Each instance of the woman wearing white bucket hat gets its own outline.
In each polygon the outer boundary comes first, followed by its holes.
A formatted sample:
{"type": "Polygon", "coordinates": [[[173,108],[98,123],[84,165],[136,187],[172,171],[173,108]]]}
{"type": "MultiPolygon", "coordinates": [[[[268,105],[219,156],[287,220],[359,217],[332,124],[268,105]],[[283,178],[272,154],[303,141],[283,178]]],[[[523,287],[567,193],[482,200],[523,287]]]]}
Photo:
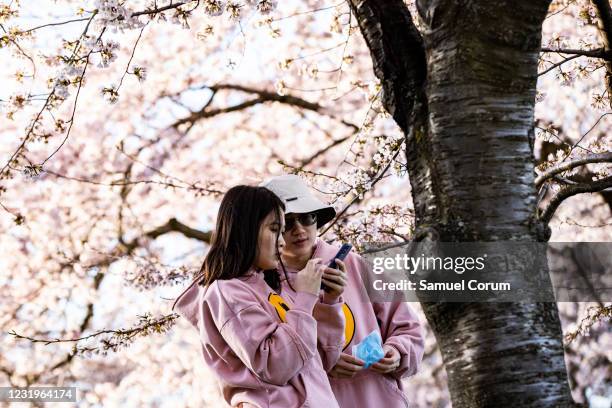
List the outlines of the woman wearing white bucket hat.
{"type": "MultiPolygon", "coordinates": [[[[346,279],[340,271],[327,268],[323,281],[330,288],[321,295],[323,302],[333,302],[332,298],[342,292],[343,310],[345,321],[345,339],[339,359],[337,350],[318,349],[328,373],[331,386],[340,407],[365,407],[382,406],[386,408],[407,407],[408,401],[402,390],[401,378],[413,375],[417,371],[422,359],[424,344],[422,329],[417,317],[408,304],[401,302],[379,303],[368,303],[363,300],[364,286],[360,274],[367,273],[365,263],[357,253],[351,252],[343,262],[336,262],[346,273],[346,279]],[[360,343],[371,331],[380,331],[385,357],[365,370],[363,362],[350,354],[351,346],[360,343]]],[[[320,258],[326,262],[332,261],[339,248],[317,238],[317,229],[333,219],[336,211],[315,197],[302,179],[294,175],[284,175],[269,179],[261,184],[279,196],[286,204],[284,236],[285,244],[281,251],[281,258],[290,282],[283,281],[283,294],[291,300],[294,293],[291,289],[291,281],[311,258],[320,258]]],[[[326,333],[318,333],[318,338],[324,338],[326,333]]]]}

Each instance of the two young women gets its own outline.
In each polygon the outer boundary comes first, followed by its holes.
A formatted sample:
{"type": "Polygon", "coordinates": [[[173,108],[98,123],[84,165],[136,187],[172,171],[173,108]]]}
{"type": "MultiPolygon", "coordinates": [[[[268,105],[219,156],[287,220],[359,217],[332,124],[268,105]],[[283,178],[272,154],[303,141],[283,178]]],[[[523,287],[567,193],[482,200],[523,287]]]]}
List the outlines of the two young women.
{"type": "Polygon", "coordinates": [[[281,176],[266,182],[264,187],[237,186],[229,190],[222,201],[215,232],[200,275],[177,300],[174,307],[199,330],[206,364],[217,374],[224,398],[232,407],[335,407],[406,406],[407,402],[401,390],[400,377],[415,373],[423,353],[423,339],[417,318],[405,303],[364,303],[361,274],[365,265],[353,252],[335,269],[325,267],[339,249],[316,239],[316,230],[335,216],[334,210],[317,200],[297,176],[281,176]],[[359,343],[372,329],[381,332],[386,357],[366,370],[362,362],[349,354],[350,346],[359,343]],[[322,280],[329,290],[319,291],[322,280]]]}
{"type": "Polygon", "coordinates": [[[274,193],[263,187],[237,186],[230,189],[222,200],[210,248],[201,268],[201,273],[176,301],[173,307],[199,330],[205,362],[218,378],[225,401],[232,407],[338,407],[322,364],[319,349],[323,350],[328,359],[336,361],[340,353],[343,336],[343,318],[340,298],[320,300],[319,295],[322,277],[326,270],[319,259],[312,259],[296,274],[293,284],[295,295],[290,307],[278,298],[281,291],[280,278],[276,270],[280,251],[283,247],[284,204],[274,193]]]}

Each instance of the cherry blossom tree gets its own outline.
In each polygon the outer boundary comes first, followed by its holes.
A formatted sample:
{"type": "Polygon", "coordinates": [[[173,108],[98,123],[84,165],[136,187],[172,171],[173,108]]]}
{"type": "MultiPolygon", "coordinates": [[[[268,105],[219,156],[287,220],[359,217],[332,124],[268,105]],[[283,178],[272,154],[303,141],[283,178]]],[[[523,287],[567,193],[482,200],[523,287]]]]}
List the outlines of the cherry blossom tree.
{"type": "MultiPolygon", "coordinates": [[[[0,131],[0,220],[4,233],[0,237],[2,348],[0,376],[4,385],[77,385],[83,391],[82,405],[111,404],[220,406],[215,384],[201,362],[197,335],[168,308],[202,262],[221,193],[239,182],[256,183],[272,174],[291,171],[305,178],[340,214],[323,235],[328,240],[349,240],[359,246],[369,241],[449,240],[605,241],[609,239],[612,88],[611,14],[609,1],[587,0],[486,1],[348,2],[250,0],[246,1],[121,1],[117,0],[30,2],[4,0],[0,5],[0,54],[4,63],[0,131]]],[[[592,401],[609,387],[609,302],[590,304],[424,304],[420,313],[428,331],[425,363],[420,374],[406,381],[409,396],[417,406],[482,406],[493,403],[532,406],[561,406],[592,401]]]]}

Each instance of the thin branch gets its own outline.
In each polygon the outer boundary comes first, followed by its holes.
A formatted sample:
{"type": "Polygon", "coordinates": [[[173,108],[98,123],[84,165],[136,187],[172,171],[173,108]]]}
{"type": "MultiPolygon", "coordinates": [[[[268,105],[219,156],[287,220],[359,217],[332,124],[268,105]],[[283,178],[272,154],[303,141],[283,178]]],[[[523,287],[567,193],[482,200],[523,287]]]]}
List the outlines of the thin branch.
{"type": "Polygon", "coordinates": [[[537,77],[542,76],[568,62],[579,57],[581,57],[582,56],[578,54],[565,58],[559,62],[554,64],[550,67],[544,71],[540,73],[539,72],[537,77]]]}
{"type": "MultiPolygon", "coordinates": [[[[202,187],[198,186],[198,181],[191,183],[185,181],[175,176],[170,175],[163,172],[159,169],[155,167],[149,165],[143,162],[136,157],[125,152],[121,146],[118,146],[117,149],[123,154],[131,160],[136,163],[138,163],[150,170],[166,178],[175,180],[188,186],[189,187],[181,187],[191,189],[204,193],[208,193],[214,195],[221,195],[225,193],[219,190],[213,189],[206,187],[202,187]]],[[[169,184],[168,182],[163,184],[169,184]]]]}
{"type": "Polygon", "coordinates": [[[577,145],[578,146],[584,139],[599,123],[605,116],[612,114],[612,112],[607,112],[602,114],[588,131],[583,135],[582,135],[580,139],[572,145],[570,149],[566,155],[563,159],[562,162],[566,160],[571,154],[577,145]]]}
{"type": "Polygon", "coordinates": [[[128,63],[126,64],[126,68],[120,80],[119,84],[116,89],[117,93],[121,87],[125,77],[129,70],[129,67],[134,57],[136,50],[136,49],[144,31],[148,24],[148,21],[142,28],[134,44],[128,63]]]}
{"type": "MultiPolygon", "coordinates": [[[[0,171],[0,177],[9,168],[14,159],[16,159],[25,146],[29,141],[40,118],[43,112],[45,111],[51,100],[51,98],[55,92],[55,85],[52,90],[47,97],[43,106],[37,114],[33,121],[32,121],[26,134],[21,143],[13,153],[7,162],[0,171]]],[[[84,30],[81,34],[79,38],[79,46],[75,48],[74,52],[72,54],[71,58],[74,58],[80,48],[81,43],[80,42],[82,38],[86,35],[89,29],[90,25],[97,13],[98,12],[94,12],[90,18],[84,30]]],[[[82,80],[79,82],[81,84],[82,80]]]]}
{"type": "Polygon", "coordinates": [[[584,228],[604,228],[610,226],[612,226],[612,222],[600,224],[591,225],[587,225],[579,223],[571,219],[567,218],[563,221],[569,225],[572,225],[584,228]]]}
{"type": "Polygon", "coordinates": [[[26,34],[45,27],[54,26],[64,25],[69,23],[76,22],[86,21],[90,19],[90,17],[84,17],[86,18],[75,19],[54,23],[50,23],[38,26],[22,31],[21,31],[17,34],[26,34]]]}
{"type": "MultiPolygon", "coordinates": [[[[119,181],[107,182],[109,183],[81,178],[68,176],[48,170],[43,170],[44,173],[60,178],[73,181],[95,185],[114,187],[117,186],[126,186],[140,184],[155,184],[167,187],[184,189],[197,191],[199,193],[209,193],[214,195],[223,194],[218,190],[213,190],[197,186],[197,182],[192,184],[181,181],[187,185],[180,185],[169,182],[154,180],[127,180],[123,179],[119,181]]],[[[174,177],[165,175],[163,176],[172,178],[174,177]]]]}
{"type": "Polygon", "coordinates": [[[86,336],[68,339],[61,339],[57,338],[53,339],[39,339],[21,335],[12,330],[8,334],[13,336],[17,339],[22,339],[27,340],[33,343],[43,343],[46,345],[57,343],[78,342],[102,335],[109,334],[124,337],[132,337],[136,334],[147,331],[150,328],[160,324],[166,324],[172,321],[178,317],[178,315],[173,313],[171,314],[162,316],[161,318],[154,320],[150,320],[143,324],[130,329],[110,329],[98,331],[86,336]]]}
{"type": "MultiPolygon", "coordinates": [[[[21,54],[29,60],[32,65],[32,69],[33,71],[31,76],[34,78],[36,77],[36,65],[33,58],[27,53],[23,50],[23,49],[15,39],[10,39],[10,37],[8,37],[10,42],[14,45],[21,54]]],[[[4,33],[8,35],[7,31],[2,24],[0,24],[0,27],[4,33]]]]}
{"type": "Polygon", "coordinates": [[[137,17],[143,15],[159,14],[159,13],[173,9],[175,9],[187,4],[192,3],[196,0],[192,0],[190,1],[179,2],[177,3],[171,4],[159,8],[149,9],[137,12],[132,13],[130,17],[137,17]]]}
{"type": "MultiPolygon", "coordinates": [[[[85,59],[85,64],[82,72],[80,76],[79,75],[79,80],[76,94],[70,120],[69,121],[70,123],[65,136],[61,143],[40,165],[41,167],[58,152],[63,146],[69,137],[70,134],[75,121],[75,116],[79,98],[80,93],[82,88],[83,80],[85,76],[89,63],[89,58],[93,51],[92,49],[87,55],[85,59]]],[[[100,41],[105,31],[103,28],[97,40],[100,41]]]]}
{"type": "Polygon", "coordinates": [[[348,46],[351,36],[351,28],[352,13],[350,13],[349,16],[347,37],[345,41],[341,57],[340,65],[338,69],[339,70],[338,77],[336,83],[336,90],[342,78],[342,76],[343,70],[342,70],[344,63],[346,50],[348,46]]]}
{"type": "Polygon", "coordinates": [[[307,55],[289,58],[287,59],[293,61],[304,59],[305,59],[325,53],[339,48],[346,45],[345,44],[344,42],[335,45],[331,47],[317,51],[313,53],[307,55]]]}
{"type": "MultiPolygon", "coordinates": [[[[37,382],[41,376],[63,366],[70,364],[76,355],[73,351],[64,355],[66,356],[56,363],[34,374],[26,374],[25,379],[28,385],[37,382]]],[[[80,333],[87,329],[93,317],[94,310],[94,306],[93,302],[89,302],[86,307],[87,311],[79,327],[80,333]]],[[[93,279],[94,283],[94,289],[98,289],[106,274],[101,270],[96,273],[93,279]]],[[[16,334],[13,329],[12,333],[10,332],[7,334],[16,334]]]]}
{"type": "Polygon", "coordinates": [[[612,176],[609,176],[602,179],[600,179],[591,183],[585,183],[576,185],[572,185],[561,188],[559,192],[552,198],[549,204],[540,217],[540,220],[546,224],[549,223],[560,204],[566,199],[577,194],[599,192],[611,187],[612,187],[612,176]]]}
{"type": "Polygon", "coordinates": [[[542,53],[551,53],[566,54],[570,54],[578,56],[584,56],[594,58],[598,58],[603,59],[608,61],[612,60],[612,51],[608,50],[604,48],[599,48],[591,50],[571,49],[558,49],[543,47],[541,50],[542,53]]]}
{"type": "MultiPolygon", "coordinates": [[[[381,180],[392,164],[395,160],[398,154],[402,151],[401,147],[404,144],[399,143],[396,151],[385,167],[371,182],[370,192],[373,189],[377,182],[381,180]]],[[[359,195],[355,195],[351,201],[338,213],[334,219],[323,231],[319,233],[319,236],[323,236],[331,227],[337,223],[343,214],[345,214],[348,209],[360,199],[359,195]]]]}
{"type": "Polygon", "coordinates": [[[552,17],[563,12],[564,11],[574,3],[575,3],[575,0],[570,0],[569,2],[560,9],[552,13],[547,15],[545,19],[551,18],[552,17]]]}
{"type": "Polygon", "coordinates": [[[309,157],[301,161],[298,167],[300,170],[309,164],[321,155],[325,153],[334,147],[340,145],[354,135],[354,133],[339,139],[335,140],[328,145],[320,149],[309,157]]]}
{"type": "MultiPolygon", "coordinates": [[[[563,140],[553,132],[544,127],[536,126],[536,128],[550,135],[562,144],[567,146],[571,148],[572,150],[572,145],[564,140],[563,140]]],[[[589,149],[582,146],[578,143],[573,146],[573,147],[577,147],[589,153],[594,154],[594,152],[589,149]]],[[[539,161],[547,159],[545,158],[541,159],[539,161]]]]}
{"type": "Polygon", "coordinates": [[[582,319],[578,326],[575,330],[568,333],[564,336],[565,344],[566,347],[573,341],[577,338],[579,334],[584,333],[589,331],[592,326],[596,323],[600,321],[604,321],[604,319],[612,317],[612,305],[606,305],[602,307],[600,305],[599,307],[593,306],[588,309],[587,316],[582,319]]]}
{"type": "MultiPolygon", "coordinates": [[[[110,349],[114,350],[119,346],[131,340],[136,336],[163,328],[172,322],[178,315],[170,314],[157,319],[151,319],[146,315],[141,317],[141,324],[131,329],[103,330],[84,336],[68,339],[38,339],[17,334],[14,330],[8,333],[18,339],[25,339],[35,343],[42,343],[46,345],[56,343],[76,342],[106,334],[111,334],[111,338],[102,341],[104,349],[110,349]]],[[[172,218],[167,223],[144,234],[151,238],[155,238],[168,232],[175,231],[183,233],[185,236],[206,242],[210,241],[211,232],[203,232],[189,227],[172,218]]],[[[78,349],[76,345],[73,350],[56,363],[35,374],[28,374],[25,379],[28,384],[34,383],[44,374],[66,365],[72,361],[79,351],[90,351],[95,349],[88,348],[78,349]]],[[[94,312],[94,304],[90,302],[86,307],[87,311],[79,327],[80,334],[86,330],[92,320],[94,312]]],[[[126,255],[132,253],[139,243],[139,239],[137,238],[125,245],[116,247],[117,252],[126,255]]],[[[107,256],[101,261],[88,267],[90,268],[107,266],[114,260],[118,259],[117,254],[111,256],[107,256]]],[[[101,269],[94,277],[93,289],[98,289],[106,274],[101,269]]],[[[13,374],[7,369],[0,367],[9,377],[13,374]]]]}
{"type": "Polygon", "coordinates": [[[271,22],[281,21],[282,20],[302,15],[309,14],[334,8],[342,5],[345,2],[341,2],[341,3],[316,9],[299,12],[286,16],[275,19],[272,19],[271,22]]]}
{"type": "Polygon", "coordinates": [[[612,152],[607,152],[605,153],[601,153],[588,155],[582,158],[567,162],[560,163],[550,168],[536,178],[535,183],[536,187],[539,187],[543,182],[552,177],[558,174],[563,172],[585,164],[593,163],[612,162],[612,152]]]}

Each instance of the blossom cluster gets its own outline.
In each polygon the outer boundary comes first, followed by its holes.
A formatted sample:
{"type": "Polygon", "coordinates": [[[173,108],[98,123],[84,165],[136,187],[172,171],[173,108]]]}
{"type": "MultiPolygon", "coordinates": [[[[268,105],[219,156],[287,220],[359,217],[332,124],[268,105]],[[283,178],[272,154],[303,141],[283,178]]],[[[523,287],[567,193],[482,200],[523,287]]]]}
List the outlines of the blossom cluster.
{"type": "Polygon", "coordinates": [[[97,11],[96,17],[94,21],[98,29],[109,27],[113,30],[128,30],[140,28],[145,24],[138,16],[133,16],[134,12],[124,5],[125,2],[122,2],[118,0],[95,0],[94,6],[97,11]]]}
{"type": "MultiPolygon", "coordinates": [[[[214,0],[203,0],[202,5],[206,14],[212,17],[220,16],[225,12],[229,12],[230,19],[237,20],[242,16],[243,10],[243,5],[234,1],[214,0]]],[[[246,0],[247,5],[258,12],[264,15],[269,14],[277,8],[277,0],[246,0]]]]}

